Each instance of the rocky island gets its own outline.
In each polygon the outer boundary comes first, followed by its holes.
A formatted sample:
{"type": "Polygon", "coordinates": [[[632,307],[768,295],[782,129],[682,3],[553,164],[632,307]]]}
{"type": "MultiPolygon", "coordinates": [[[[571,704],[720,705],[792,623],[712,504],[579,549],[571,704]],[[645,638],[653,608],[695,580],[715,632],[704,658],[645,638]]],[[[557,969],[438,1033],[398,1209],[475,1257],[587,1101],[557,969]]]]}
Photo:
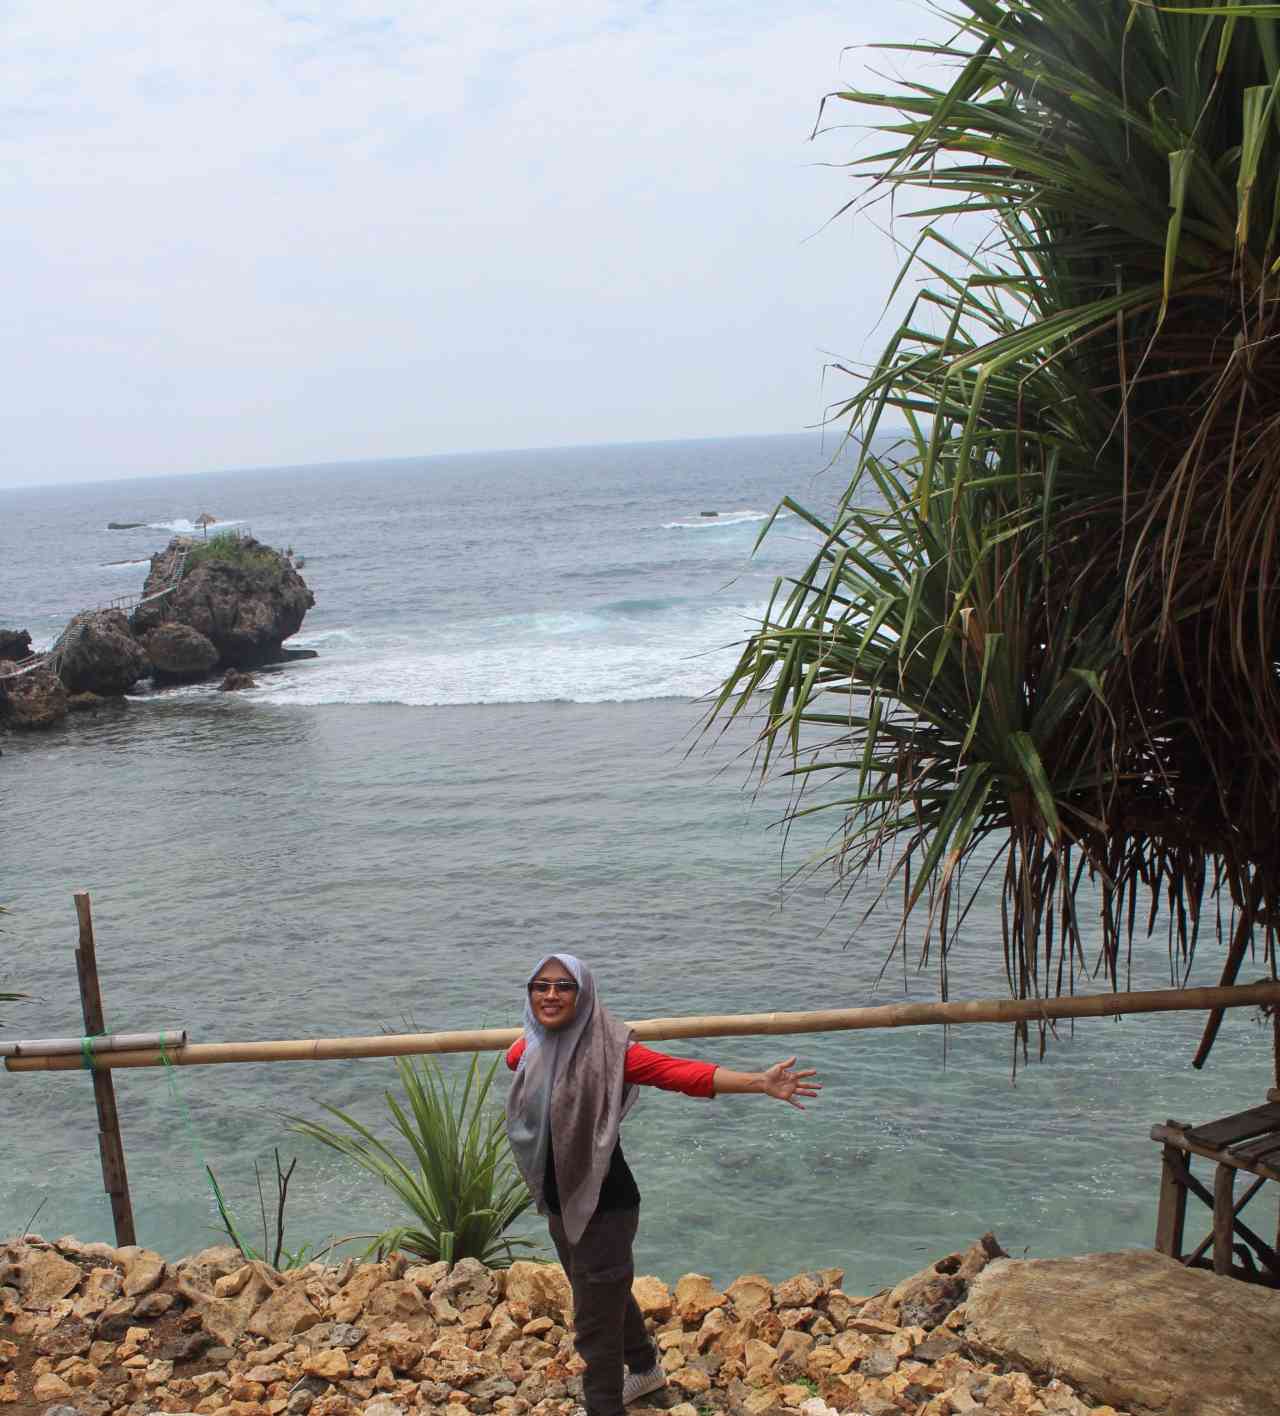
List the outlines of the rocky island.
{"type": "Polygon", "coordinates": [[[160,686],[225,675],[228,688],[252,685],[247,671],[293,657],[282,644],[299,630],[315,599],[290,556],[247,535],[230,532],[203,539],[177,537],[153,557],[140,600],[131,615],[114,608],[86,610],[74,616],[52,650],[30,671],[14,677],[17,665],[31,654],[30,636],[23,630],[0,630],[0,722],[13,728],[36,729],[53,726],[70,712],[117,700],[145,678],[160,686]]]}

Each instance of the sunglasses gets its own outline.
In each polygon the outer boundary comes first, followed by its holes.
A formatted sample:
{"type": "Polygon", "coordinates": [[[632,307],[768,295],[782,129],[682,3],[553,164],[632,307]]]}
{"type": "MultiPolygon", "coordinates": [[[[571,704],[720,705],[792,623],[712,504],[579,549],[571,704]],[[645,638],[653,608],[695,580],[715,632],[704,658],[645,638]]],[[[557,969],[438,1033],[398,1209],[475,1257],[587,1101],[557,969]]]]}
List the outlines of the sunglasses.
{"type": "Polygon", "coordinates": [[[568,995],[578,991],[579,985],[571,980],[543,980],[539,979],[532,981],[529,985],[529,993],[537,995],[545,995],[551,993],[559,995],[568,995]]]}

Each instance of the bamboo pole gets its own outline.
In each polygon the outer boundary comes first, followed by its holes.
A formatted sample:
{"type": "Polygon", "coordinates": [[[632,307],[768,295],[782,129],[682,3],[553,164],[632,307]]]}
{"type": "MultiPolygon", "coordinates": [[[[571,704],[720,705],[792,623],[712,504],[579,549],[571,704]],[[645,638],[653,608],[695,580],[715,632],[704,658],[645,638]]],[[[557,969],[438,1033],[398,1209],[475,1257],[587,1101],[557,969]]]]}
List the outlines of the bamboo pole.
{"type": "MultiPolygon", "coordinates": [[[[112,1076],[95,1061],[92,1080],[99,1125],[99,1146],[104,1184],[111,1206],[117,1246],[136,1244],[135,1228],[112,1076]]],[[[79,943],[75,955],[85,1033],[90,1036],[106,1032],[98,973],[89,892],[81,890],[73,894],[78,919],[79,943]]],[[[64,1063],[73,1067],[84,1067],[82,1055],[31,1059],[64,1063]]],[[[19,1060],[9,1057],[6,1062],[19,1060]]]]}
{"type": "Polygon", "coordinates": [[[48,1038],[0,1042],[0,1056],[27,1056],[72,1055],[83,1058],[86,1050],[95,1058],[106,1052],[135,1051],[143,1049],[176,1048],[184,1046],[187,1040],[187,1032],[184,1028],[156,1032],[64,1038],[48,1038]]]}
{"type": "MultiPolygon", "coordinates": [[[[943,1003],[901,1003],[881,1006],[817,1011],[656,1018],[627,1024],[639,1041],[735,1036],[762,1036],[919,1026],[1036,1021],[1280,1004],[1280,982],[1269,981],[1243,986],[1157,990],[1025,1000],[999,999],[943,1003]]],[[[166,1061],[181,1066],[232,1063],[310,1061],[504,1050],[521,1036],[519,1028],[227,1043],[192,1043],[163,1057],[157,1049],[113,1053],[96,1060],[101,1068],[155,1067],[166,1061]]],[[[15,1072],[65,1070],[81,1065],[75,1057],[9,1057],[5,1068],[15,1072]]]]}

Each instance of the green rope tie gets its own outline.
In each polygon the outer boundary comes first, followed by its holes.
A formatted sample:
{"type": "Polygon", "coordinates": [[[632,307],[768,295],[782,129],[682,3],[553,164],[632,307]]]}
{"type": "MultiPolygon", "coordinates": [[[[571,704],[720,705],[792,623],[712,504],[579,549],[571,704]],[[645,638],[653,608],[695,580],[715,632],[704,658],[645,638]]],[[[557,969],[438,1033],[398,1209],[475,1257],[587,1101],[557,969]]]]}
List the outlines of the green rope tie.
{"type": "Polygon", "coordinates": [[[94,1057],[92,1046],[94,1037],[101,1037],[107,1034],[100,1034],[81,1036],[80,1045],[84,1068],[91,1072],[95,1071],[94,1057]]]}

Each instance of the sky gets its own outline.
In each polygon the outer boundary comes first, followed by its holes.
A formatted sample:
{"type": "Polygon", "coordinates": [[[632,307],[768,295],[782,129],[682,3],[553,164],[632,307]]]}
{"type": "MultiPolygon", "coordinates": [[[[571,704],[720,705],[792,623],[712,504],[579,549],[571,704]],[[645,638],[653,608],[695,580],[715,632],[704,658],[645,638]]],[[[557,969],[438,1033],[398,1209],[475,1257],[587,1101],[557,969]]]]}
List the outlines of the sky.
{"type": "MultiPolygon", "coordinates": [[[[4,112],[0,128],[0,184],[7,187],[0,238],[6,294],[0,332],[4,409],[0,486],[522,447],[797,431],[815,424],[849,381],[823,373],[829,358],[870,359],[889,334],[882,308],[900,258],[879,215],[831,217],[857,189],[843,163],[867,146],[847,125],[809,139],[824,93],[880,83],[904,62],[864,46],[943,33],[943,23],[917,0],[835,5],[812,0],[480,0],[445,6],[433,0],[239,0],[174,5],[173,0],[8,0],[0,9],[4,112]]],[[[843,103],[827,113],[844,126],[855,112],[843,103]]]]}

